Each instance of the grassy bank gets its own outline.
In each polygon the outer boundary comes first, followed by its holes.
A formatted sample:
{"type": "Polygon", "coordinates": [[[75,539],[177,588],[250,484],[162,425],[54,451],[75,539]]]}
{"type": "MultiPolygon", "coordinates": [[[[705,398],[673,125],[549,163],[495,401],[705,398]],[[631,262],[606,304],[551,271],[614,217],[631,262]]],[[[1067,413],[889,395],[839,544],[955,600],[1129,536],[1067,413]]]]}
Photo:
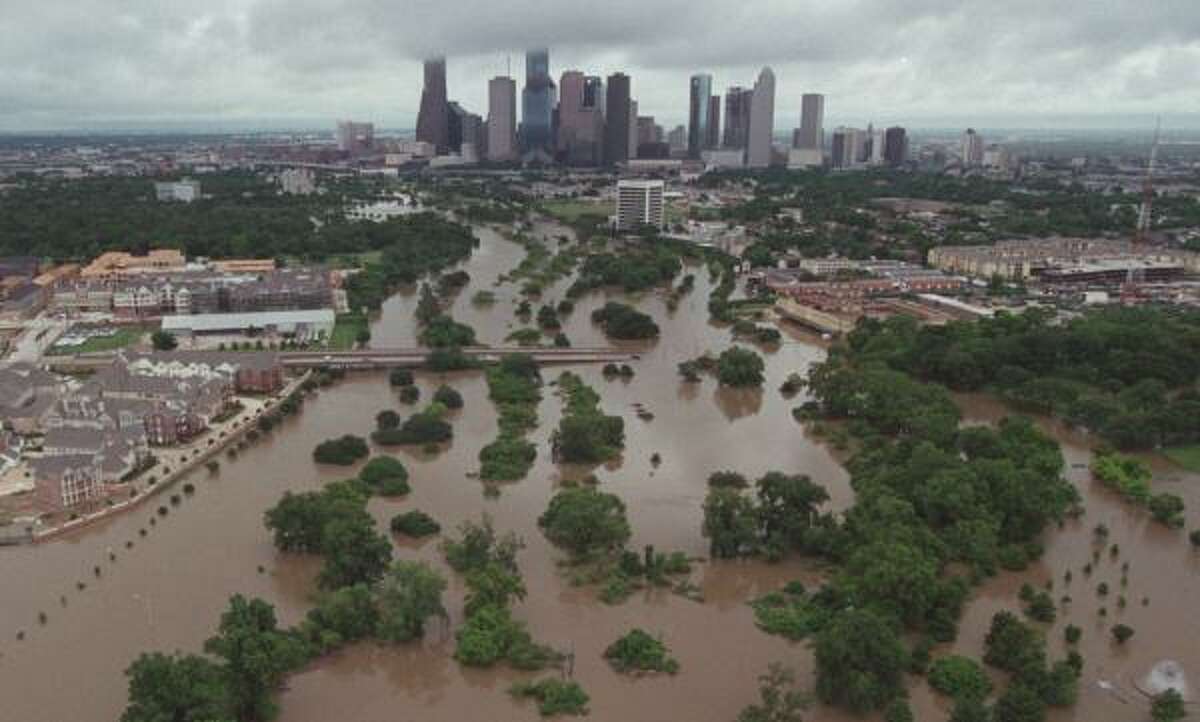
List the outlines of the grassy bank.
{"type": "Polygon", "coordinates": [[[1170,460],[1189,471],[1193,472],[1200,473],[1200,444],[1189,445],[1170,448],[1165,450],[1164,453],[1170,460]]]}
{"type": "Polygon", "coordinates": [[[139,325],[118,328],[115,334],[107,336],[96,336],[90,338],[80,345],[70,346],[54,346],[48,351],[48,355],[64,355],[112,351],[139,343],[150,328],[139,325]]]}
{"type": "Polygon", "coordinates": [[[330,337],[329,348],[336,350],[348,350],[354,348],[359,333],[369,329],[367,317],[361,313],[348,313],[337,315],[335,326],[330,337]]]}
{"type": "Polygon", "coordinates": [[[607,218],[610,212],[610,204],[578,200],[549,200],[541,203],[541,210],[549,215],[568,223],[574,222],[584,216],[607,218]]]}

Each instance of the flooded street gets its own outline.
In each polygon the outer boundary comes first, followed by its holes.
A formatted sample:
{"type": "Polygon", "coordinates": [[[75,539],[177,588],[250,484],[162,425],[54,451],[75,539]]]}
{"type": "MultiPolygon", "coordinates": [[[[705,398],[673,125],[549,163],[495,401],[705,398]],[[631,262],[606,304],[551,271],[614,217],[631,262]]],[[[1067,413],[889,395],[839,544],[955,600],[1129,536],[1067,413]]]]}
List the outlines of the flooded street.
{"type": "MultiPolygon", "coordinates": [[[[150,527],[153,505],[42,546],[0,549],[0,721],[71,722],[118,719],[127,697],[123,669],[142,651],[200,650],[232,593],[259,596],[274,604],[282,624],[295,623],[310,606],[318,560],[276,552],[261,516],[287,490],[310,490],[353,472],[314,464],[310,451],[321,440],[348,432],[366,436],[384,407],[409,412],[380,373],[354,376],[311,397],[304,410],[214,473],[193,473],[197,493],[150,527]]],[[[373,499],[370,508],[383,528],[399,510],[423,509],[446,530],[488,512],[499,530],[519,533],[527,545],[518,558],[529,594],[514,610],[538,640],[575,653],[575,677],[591,697],[591,719],[728,721],[757,696],[757,677],[774,660],[792,666],[802,687],[812,687],[812,656],[806,647],[757,631],[747,601],[792,579],[817,580],[816,567],[807,561],[698,563],[691,576],[706,600],[701,604],[661,589],[641,592],[616,607],[600,603],[593,588],[572,588],[555,564],[565,555],[547,543],[535,524],[565,472],[549,459],[549,438],[561,414],[561,401],[547,385],[538,412],[537,461],[525,480],[501,485],[499,497],[487,499],[477,478],[479,450],[497,434],[496,416],[481,372],[416,375],[423,403],[443,381],[461,391],[466,407],[449,415],[456,438],[436,455],[409,448],[395,452],[409,468],[413,493],[400,500],[373,499]],[[601,658],[602,649],[634,625],[661,635],[682,666],[678,675],[634,679],[615,674],[601,658]]],[[[633,533],[630,547],[708,555],[699,527],[708,474],[733,469],[753,478],[771,469],[807,474],[828,488],[836,510],[853,502],[847,475],[826,445],[807,437],[790,412],[803,398],[784,399],[777,389],[787,376],[822,358],[824,351],[808,336],[787,328],[781,346],[765,352],[767,380],[762,392],[719,389],[711,377],[696,385],[681,383],[677,363],[729,345],[729,330],[709,324],[706,304],[712,284],[704,267],[695,267],[696,288],[670,313],[663,295],[647,293],[634,298],[662,329],[660,340],[623,345],[639,354],[633,379],[605,381],[599,365],[571,367],[601,394],[601,409],[626,419],[626,447],[620,460],[593,470],[602,488],[624,499],[633,533]],[[655,416],[647,422],[634,413],[639,402],[655,416]]],[[[1086,515],[1047,534],[1045,559],[1023,574],[1003,573],[975,590],[953,649],[978,657],[991,615],[1000,609],[1018,609],[1018,587],[1054,579],[1053,595],[1074,600],[1047,632],[1053,657],[1063,655],[1062,627],[1073,622],[1085,630],[1080,649],[1086,662],[1076,707],[1051,713],[1055,720],[1114,722],[1146,717],[1147,704],[1133,691],[1133,682],[1161,657],[1175,658],[1200,684],[1200,559],[1181,532],[1167,530],[1090,480],[1086,437],[1049,425],[1062,443],[1070,477],[1085,498],[1086,515]],[[1104,549],[1090,579],[1081,568],[1092,559],[1094,525],[1104,522],[1121,551],[1115,559],[1104,549]],[[1121,649],[1111,642],[1107,628],[1119,621],[1133,626],[1137,635],[1121,649]],[[1096,686],[1101,678],[1126,692],[1128,705],[1096,686]],[[1094,591],[1101,580],[1113,588],[1103,600],[1094,591]],[[1119,586],[1123,562],[1129,562],[1128,588],[1119,586]]],[[[318,661],[291,679],[280,700],[284,722],[419,720],[535,720],[535,706],[510,699],[505,690],[528,672],[465,669],[452,659],[454,630],[462,621],[463,584],[443,563],[436,538],[419,544],[397,542],[397,557],[429,560],[448,577],[449,628],[434,626],[424,643],[398,646],[359,644],[318,661]]],[[[520,283],[492,285],[524,257],[524,250],[488,229],[477,230],[482,245],[464,266],[473,279],[454,299],[451,315],[475,328],[481,343],[498,345],[521,324],[514,317],[520,283]],[[478,307],[470,299],[479,289],[495,292],[496,304],[478,307]]],[[[387,302],[372,329],[374,346],[414,346],[416,289],[404,289],[387,302]]],[[[590,321],[590,312],[614,296],[594,292],[579,300],[562,327],[574,346],[612,345],[590,321]]],[[[1156,464],[1155,491],[1170,490],[1185,497],[1191,528],[1198,525],[1200,478],[1156,464]]],[[[918,678],[911,691],[917,720],[944,720],[950,707],[918,678]]],[[[993,421],[1004,409],[986,398],[962,398],[969,420],[993,421]]],[[[565,279],[532,305],[561,301],[571,280],[565,279]]],[[[838,711],[811,708],[805,719],[842,720],[838,711]]],[[[563,369],[544,368],[547,383],[563,369]]]]}

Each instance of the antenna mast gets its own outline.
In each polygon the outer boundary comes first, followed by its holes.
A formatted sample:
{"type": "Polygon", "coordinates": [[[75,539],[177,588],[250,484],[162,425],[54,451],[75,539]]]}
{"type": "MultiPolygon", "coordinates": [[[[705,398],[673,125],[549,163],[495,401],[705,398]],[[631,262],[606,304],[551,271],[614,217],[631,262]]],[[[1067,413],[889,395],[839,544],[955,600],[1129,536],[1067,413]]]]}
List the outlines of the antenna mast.
{"type": "Polygon", "coordinates": [[[1139,213],[1134,243],[1135,246],[1140,246],[1146,242],[1152,223],[1153,188],[1152,181],[1159,144],[1161,127],[1161,116],[1156,121],[1156,128],[1148,162],[1147,170],[1143,186],[1143,198],[1139,213]]]}

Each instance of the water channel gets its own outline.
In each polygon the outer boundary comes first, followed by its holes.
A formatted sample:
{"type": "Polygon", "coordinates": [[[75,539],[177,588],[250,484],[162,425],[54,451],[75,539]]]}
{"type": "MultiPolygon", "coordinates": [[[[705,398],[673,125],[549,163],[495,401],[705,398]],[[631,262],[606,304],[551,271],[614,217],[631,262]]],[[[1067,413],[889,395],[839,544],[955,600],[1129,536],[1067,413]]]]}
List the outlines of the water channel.
{"type": "MultiPolygon", "coordinates": [[[[311,605],[318,560],[276,552],[261,518],[286,490],[309,490],[349,472],[314,464],[309,453],[320,440],[345,433],[368,434],[377,410],[401,407],[382,373],[351,377],[311,399],[300,414],[212,474],[202,469],[190,476],[198,491],[151,527],[152,506],[44,545],[0,550],[0,721],[69,722],[118,719],[127,695],[123,671],[142,650],[199,651],[233,592],[262,597],[275,605],[282,624],[295,623],[311,605]]],[[[773,660],[787,663],[805,686],[811,684],[812,658],[806,647],[756,630],[747,601],[794,578],[818,581],[818,567],[798,559],[774,565],[756,561],[698,564],[691,578],[704,595],[702,604],[660,589],[640,592],[624,604],[610,607],[597,601],[594,589],[571,587],[555,564],[562,556],[539,533],[535,521],[564,476],[584,473],[551,463],[548,441],[562,404],[547,386],[539,410],[538,461],[525,480],[502,486],[500,496],[488,499],[475,478],[478,451],[496,435],[496,416],[481,373],[417,374],[424,399],[443,381],[460,390],[466,405],[452,417],[456,437],[448,449],[432,455],[415,449],[396,452],[410,469],[413,494],[402,500],[372,500],[371,510],[383,528],[396,512],[419,507],[449,529],[486,511],[499,529],[522,535],[527,546],[519,558],[530,595],[515,610],[537,639],[576,653],[575,677],[591,696],[591,719],[729,721],[756,696],[757,678],[773,660]],[[679,675],[633,679],[614,674],[600,657],[603,648],[634,625],[661,634],[682,666],[679,675]]],[[[785,378],[823,357],[820,341],[790,328],[778,349],[767,353],[767,381],[761,393],[718,389],[714,380],[681,384],[675,367],[681,361],[728,345],[729,332],[709,323],[705,302],[712,284],[704,267],[696,267],[696,289],[671,313],[663,297],[648,292],[636,300],[662,327],[661,340],[629,345],[640,354],[631,381],[605,381],[596,365],[572,368],[601,393],[604,411],[625,417],[627,442],[622,459],[594,470],[602,487],[624,498],[634,533],[631,545],[706,555],[699,522],[708,473],[727,468],[754,477],[771,469],[805,473],[827,486],[838,510],[852,503],[846,475],[832,449],[805,434],[789,413],[800,399],[784,399],[777,390],[785,378]],[[637,402],[655,414],[648,422],[635,415],[637,402]]],[[[1160,528],[1092,482],[1085,468],[1089,439],[1045,421],[1063,446],[1071,478],[1085,496],[1087,515],[1047,534],[1045,559],[1025,574],[1004,573],[976,589],[953,649],[978,657],[992,613],[1016,608],[1019,585],[1055,579],[1054,597],[1068,592],[1075,601],[1047,632],[1053,656],[1061,655],[1061,628],[1072,621],[1085,629],[1080,650],[1087,661],[1077,706],[1053,713],[1053,720],[1115,722],[1147,716],[1133,685],[1161,658],[1177,659],[1190,674],[1200,674],[1200,561],[1183,534],[1160,528]],[[1104,521],[1122,552],[1115,562],[1104,552],[1090,580],[1081,573],[1092,552],[1092,527],[1104,521]],[[1135,639],[1120,649],[1110,642],[1107,627],[1119,620],[1136,628],[1135,639]],[[1120,563],[1130,562],[1128,590],[1119,589],[1120,563]],[[1093,591],[1100,580],[1114,589],[1104,601],[1093,591]],[[1097,680],[1112,682],[1124,695],[1103,690],[1097,680]],[[1124,592],[1129,607],[1118,611],[1115,597],[1124,592]],[[1069,588],[1061,580],[1068,567],[1075,575],[1069,588]]],[[[322,659],[292,677],[280,698],[283,722],[418,720],[536,720],[536,708],[510,699],[505,689],[524,672],[465,669],[452,660],[453,630],[461,621],[462,581],[444,566],[436,539],[419,544],[397,541],[397,557],[429,560],[449,578],[450,627],[434,630],[423,643],[406,646],[359,644],[322,659]]],[[[452,315],[474,327],[483,343],[500,344],[516,326],[517,285],[492,283],[519,262],[525,251],[487,228],[478,230],[482,246],[464,266],[473,280],[453,302],[452,315]],[[471,304],[472,294],[492,289],[498,302],[485,308],[471,304]]],[[[414,345],[414,288],[390,298],[372,329],[376,346],[414,345]]],[[[563,329],[577,347],[610,344],[588,318],[608,297],[598,292],[580,300],[563,329]]],[[[1190,509],[1200,509],[1200,479],[1158,464],[1155,487],[1182,494],[1190,509]]],[[[950,706],[918,679],[911,692],[917,719],[944,719],[950,706]]],[[[962,397],[970,421],[990,422],[1004,410],[984,397],[962,397]]],[[[812,709],[808,719],[842,720],[836,710],[812,709]]],[[[560,300],[568,280],[543,294],[546,301],[560,300]]]]}

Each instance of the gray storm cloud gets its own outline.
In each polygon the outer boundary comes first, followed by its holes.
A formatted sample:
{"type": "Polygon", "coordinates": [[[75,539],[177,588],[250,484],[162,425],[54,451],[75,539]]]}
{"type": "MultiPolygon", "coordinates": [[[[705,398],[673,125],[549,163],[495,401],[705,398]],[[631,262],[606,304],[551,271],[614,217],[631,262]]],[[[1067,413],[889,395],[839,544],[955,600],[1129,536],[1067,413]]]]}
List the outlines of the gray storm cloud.
{"type": "Polygon", "coordinates": [[[1018,113],[1106,114],[1200,113],[1200,15],[1194,0],[959,0],[658,0],[458,2],[441,0],[43,0],[36,3],[0,0],[0,129],[74,128],[100,123],[238,119],[317,120],[354,116],[391,126],[408,126],[419,100],[420,58],[441,53],[449,58],[451,95],[483,111],[487,78],[504,71],[507,56],[520,76],[523,47],[550,46],[553,73],[571,67],[599,73],[628,71],[642,112],[672,123],[684,120],[688,74],[699,71],[713,73],[717,87],[752,83],[759,66],[772,65],[779,80],[777,108],[784,126],[797,111],[800,92],[826,92],[831,117],[901,123],[911,118],[995,116],[1018,113]]]}

